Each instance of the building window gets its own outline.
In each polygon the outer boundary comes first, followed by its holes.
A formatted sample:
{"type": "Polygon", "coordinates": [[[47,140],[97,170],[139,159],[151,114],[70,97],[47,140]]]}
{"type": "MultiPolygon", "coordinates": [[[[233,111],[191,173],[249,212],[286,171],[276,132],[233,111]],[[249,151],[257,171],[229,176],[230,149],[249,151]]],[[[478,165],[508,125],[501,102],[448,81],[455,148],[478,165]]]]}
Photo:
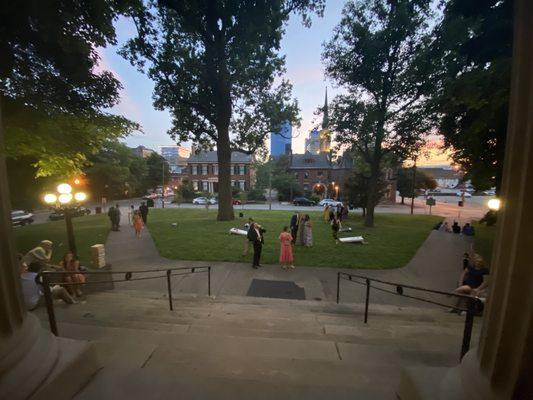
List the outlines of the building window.
{"type": "Polygon", "coordinates": [[[304,179],[308,179],[309,177],[309,172],[304,172],[304,179]]]}
{"type": "Polygon", "coordinates": [[[208,191],[209,189],[209,182],[205,181],[203,181],[202,184],[202,190],[204,191],[208,191]]]}
{"type": "Polygon", "coordinates": [[[245,190],[245,181],[241,181],[237,182],[239,183],[239,189],[241,190],[245,190]]]}
{"type": "Polygon", "coordinates": [[[323,176],[323,172],[321,171],[317,171],[317,177],[322,177],[323,176]]]}
{"type": "Polygon", "coordinates": [[[247,175],[248,173],[248,167],[249,166],[245,165],[243,167],[243,175],[247,175]]]}
{"type": "Polygon", "coordinates": [[[195,180],[191,183],[193,183],[193,189],[196,191],[198,191],[198,186],[199,188],[198,183],[199,182],[195,180]]]}
{"type": "Polygon", "coordinates": [[[197,175],[201,175],[201,165],[196,165],[197,175]]]}
{"type": "Polygon", "coordinates": [[[297,172],[293,174],[295,175],[294,176],[297,181],[299,178],[299,173],[297,172]]]}
{"type": "Polygon", "coordinates": [[[309,189],[309,185],[308,184],[304,184],[303,187],[304,191],[308,191],[309,189]]]}
{"type": "Polygon", "coordinates": [[[190,167],[191,173],[192,175],[196,175],[197,171],[196,172],[196,167],[195,165],[191,165],[190,167]]]}
{"type": "Polygon", "coordinates": [[[218,164],[216,164],[212,167],[214,167],[214,172],[213,170],[214,175],[218,175],[218,164]]]}
{"type": "Polygon", "coordinates": [[[206,165],[202,165],[202,175],[208,175],[208,165],[204,164],[206,165]]]}

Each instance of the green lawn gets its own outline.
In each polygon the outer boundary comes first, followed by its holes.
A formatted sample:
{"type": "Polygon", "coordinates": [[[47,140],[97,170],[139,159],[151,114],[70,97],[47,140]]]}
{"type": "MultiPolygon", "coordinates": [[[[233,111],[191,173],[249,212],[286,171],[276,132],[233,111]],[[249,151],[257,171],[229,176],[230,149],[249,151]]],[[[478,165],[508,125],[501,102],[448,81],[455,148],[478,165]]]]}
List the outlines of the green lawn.
{"type": "MultiPolygon", "coordinates": [[[[57,263],[68,249],[68,244],[66,234],[65,220],[14,228],[17,251],[24,253],[36,246],[41,240],[46,239],[51,240],[54,244],[53,261],[57,263]]],[[[94,244],[105,243],[109,229],[109,221],[107,215],[101,214],[74,218],[73,223],[78,253],[81,263],[90,267],[90,246],[94,244]]]]}
{"type": "MultiPolygon", "coordinates": [[[[251,262],[251,254],[246,258],[242,257],[244,237],[229,235],[228,230],[233,227],[242,228],[248,217],[252,217],[266,229],[262,260],[266,264],[277,264],[279,256],[278,236],[284,226],[289,224],[292,213],[287,211],[263,211],[245,210],[245,216],[229,222],[216,222],[216,210],[154,209],[149,216],[149,228],[161,255],[172,259],[191,260],[251,262]],[[175,222],[179,225],[175,229],[170,225],[175,222]]],[[[330,267],[373,268],[395,268],[404,266],[412,257],[434,226],[442,218],[434,216],[383,214],[376,215],[375,228],[364,228],[360,216],[351,216],[345,226],[352,226],[353,235],[363,235],[368,245],[350,244],[335,244],[329,224],[324,223],[321,212],[309,212],[314,224],[314,248],[295,247],[295,265],[330,267]]],[[[342,232],[341,237],[351,235],[342,232]]]]}
{"type": "Polygon", "coordinates": [[[474,225],[475,229],[475,248],[476,252],[480,254],[485,260],[488,266],[490,263],[492,254],[492,250],[496,233],[497,227],[495,226],[488,226],[485,224],[481,224],[477,223],[474,225]]]}

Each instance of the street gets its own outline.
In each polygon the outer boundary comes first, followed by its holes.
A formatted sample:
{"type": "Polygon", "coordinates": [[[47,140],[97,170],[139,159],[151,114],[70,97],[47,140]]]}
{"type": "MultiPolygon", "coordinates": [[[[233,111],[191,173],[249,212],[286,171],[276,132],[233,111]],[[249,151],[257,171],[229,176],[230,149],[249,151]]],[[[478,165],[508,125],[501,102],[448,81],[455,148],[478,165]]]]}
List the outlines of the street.
{"type": "MultiPolygon", "coordinates": [[[[459,197],[453,196],[440,196],[435,198],[437,204],[431,208],[431,214],[443,216],[452,222],[456,220],[461,224],[474,220],[480,219],[488,210],[486,203],[493,197],[485,196],[475,196],[465,199],[465,203],[463,207],[458,206],[459,197]]],[[[410,214],[410,199],[405,199],[405,205],[400,204],[400,200],[398,197],[396,205],[377,205],[375,213],[393,213],[410,214]]],[[[276,202],[271,205],[271,210],[282,211],[319,211],[323,209],[321,206],[295,206],[291,204],[283,202],[276,202]]],[[[129,207],[132,205],[137,209],[144,200],[140,198],[135,198],[108,202],[106,209],[101,212],[106,212],[111,205],[119,204],[123,213],[127,213],[129,207]]],[[[430,207],[426,205],[424,197],[415,198],[414,209],[414,214],[424,214],[428,215],[430,212],[430,207]]],[[[255,204],[235,205],[234,209],[236,213],[242,210],[269,210],[269,203],[264,204],[255,204]]],[[[34,224],[49,222],[50,210],[36,210],[34,213],[34,224]]],[[[205,208],[205,205],[194,205],[190,203],[174,204],[176,203],[165,202],[165,208],[181,208],[185,209],[196,208],[205,208]]],[[[94,203],[89,203],[85,205],[90,209],[93,215],[97,205],[94,203]]],[[[161,200],[155,202],[156,208],[161,208],[161,200]]],[[[210,209],[217,209],[218,205],[210,205],[210,209]]],[[[360,210],[351,210],[350,213],[360,212],[360,210]]]]}

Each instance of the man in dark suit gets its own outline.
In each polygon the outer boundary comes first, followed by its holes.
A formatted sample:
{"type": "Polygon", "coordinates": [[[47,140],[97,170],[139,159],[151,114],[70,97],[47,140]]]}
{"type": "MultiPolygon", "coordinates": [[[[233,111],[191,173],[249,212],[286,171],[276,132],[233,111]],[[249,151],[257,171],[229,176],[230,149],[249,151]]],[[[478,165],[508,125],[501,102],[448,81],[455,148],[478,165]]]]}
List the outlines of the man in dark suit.
{"type": "Polygon", "coordinates": [[[147,218],[149,210],[149,209],[145,203],[146,202],[142,202],[139,208],[140,213],[144,224],[146,225],[147,223],[147,218]]]}
{"type": "Polygon", "coordinates": [[[253,262],[252,267],[255,269],[261,267],[260,263],[260,259],[262,248],[263,242],[264,244],[264,239],[263,234],[265,231],[261,226],[254,222],[255,223],[251,223],[247,235],[248,240],[252,242],[254,251],[253,258],[253,262]]]}
{"type": "Polygon", "coordinates": [[[299,224],[299,214],[297,213],[295,213],[292,217],[290,221],[290,227],[292,239],[292,243],[295,244],[298,230],[299,224]]]}

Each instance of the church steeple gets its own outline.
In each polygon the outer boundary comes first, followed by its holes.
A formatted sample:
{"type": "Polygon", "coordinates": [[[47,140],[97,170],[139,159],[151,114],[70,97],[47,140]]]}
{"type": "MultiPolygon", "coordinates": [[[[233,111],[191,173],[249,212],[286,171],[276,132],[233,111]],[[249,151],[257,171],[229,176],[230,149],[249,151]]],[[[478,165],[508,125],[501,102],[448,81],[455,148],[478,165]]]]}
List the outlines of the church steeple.
{"type": "Polygon", "coordinates": [[[323,110],[323,114],[322,129],[327,129],[329,125],[328,105],[327,94],[327,88],[326,86],[325,96],[325,100],[323,110]]]}

